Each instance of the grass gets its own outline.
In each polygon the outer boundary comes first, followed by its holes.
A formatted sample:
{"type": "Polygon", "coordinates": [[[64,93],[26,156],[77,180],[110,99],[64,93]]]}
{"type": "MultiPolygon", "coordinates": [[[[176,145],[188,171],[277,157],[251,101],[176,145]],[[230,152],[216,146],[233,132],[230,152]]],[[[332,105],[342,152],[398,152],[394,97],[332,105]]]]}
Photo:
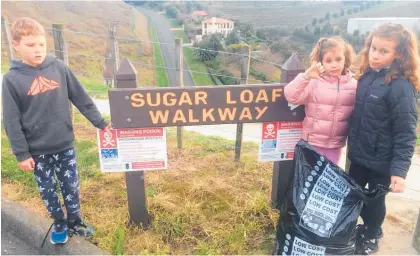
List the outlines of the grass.
{"type": "MultiPolygon", "coordinates": [[[[167,136],[169,165],[168,170],[146,172],[145,179],[148,208],[152,226],[146,231],[127,225],[128,215],[125,177],[124,173],[102,173],[99,169],[95,130],[80,113],[76,113],[75,122],[76,142],[75,142],[81,186],[81,201],[83,218],[97,228],[93,241],[101,248],[113,254],[269,254],[274,244],[274,227],[278,218],[278,212],[272,209],[269,202],[272,168],[272,164],[257,162],[258,147],[252,143],[244,143],[241,162],[233,162],[234,152],[234,142],[184,131],[184,148],[181,152],[176,146],[176,129],[168,127],[167,136]]],[[[48,216],[39,195],[32,174],[16,169],[16,161],[10,151],[10,144],[2,132],[2,197],[19,203],[44,216],[48,216]]]]}
{"type": "MultiPolygon", "coordinates": [[[[52,36],[51,27],[51,23],[63,23],[67,31],[64,35],[66,42],[69,55],[69,65],[73,72],[82,74],[95,80],[95,77],[102,77],[104,66],[105,56],[107,44],[107,40],[101,37],[90,35],[71,33],[70,30],[107,35],[109,30],[109,21],[108,17],[112,17],[120,22],[117,31],[118,37],[137,38],[146,41],[150,40],[148,29],[148,23],[145,17],[140,13],[134,13],[126,3],[122,2],[104,2],[99,8],[95,3],[85,2],[74,2],[70,5],[64,2],[57,2],[53,5],[47,2],[27,2],[29,1],[16,4],[2,2],[2,16],[9,18],[9,27],[12,21],[16,20],[16,13],[22,16],[35,17],[46,28],[47,50],[54,50],[54,41],[52,36]],[[77,20],[81,22],[69,22],[72,20],[77,20]],[[79,10],[85,10],[82,14],[79,10]]],[[[151,45],[148,43],[128,43],[121,41],[119,44],[119,56],[122,61],[124,57],[128,57],[130,61],[143,62],[153,65],[153,54],[151,45]]],[[[139,75],[137,81],[139,85],[148,86],[154,85],[154,69],[146,66],[135,65],[139,75]]],[[[2,52],[2,60],[7,59],[6,54],[2,52]]],[[[6,63],[2,62],[2,72],[4,72],[6,63]]],[[[16,53],[14,58],[20,58],[16,53]]],[[[2,51],[6,50],[2,44],[2,51]]]]}
{"type": "Polygon", "coordinates": [[[192,78],[196,86],[200,86],[213,85],[215,84],[213,80],[208,73],[208,71],[204,63],[194,58],[194,50],[190,48],[186,47],[184,47],[184,56],[190,70],[207,73],[205,74],[204,74],[192,72],[191,73],[192,78]]]}
{"type": "Polygon", "coordinates": [[[78,78],[80,82],[84,87],[88,94],[92,97],[100,99],[104,99],[108,98],[108,92],[109,88],[104,85],[102,81],[95,80],[85,77],[79,76],[78,78]]]}
{"type": "Polygon", "coordinates": [[[5,59],[2,58],[2,62],[1,69],[2,74],[5,74],[8,70],[9,72],[10,66],[9,61],[5,59]]]}
{"type": "Polygon", "coordinates": [[[190,41],[188,37],[184,31],[182,30],[175,30],[173,31],[172,31],[174,35],[175,38],[183,38],[183,43],[189,43],[190,41]]]}
{"type": "Polygon", "coordinates": [[[169,22],[171,26],[171,28],[180,28],[183,26],[177,21],[179,20],[173,19],[168,19],[169,22]]]}
{"type": "MultiPolygon", "coordinates": [[[[203,72],[208,73],[208,71],[204,63],[195,59],[193,49],[186,47],[185,46],[183,50],[186,63],[188,65],[188,69],[200,72],[203,72]]],[[[205,74],[190,72],[191,75],[194,83],[197,86],[204,86],[213,85],[215,84],[212,78],[207,74],[205,74]]],[[[180,30],[174,30],[172,32],[175,38],[183,38],[183,43],[188,43],[189,39],[185,32],[180,30]]],[[[172,24],[173,21],[177,21],[173,19],[168,19],[168,21],[172,24]]]]}
{"type": "MultiPolygon", "coordinates": [[[[159,67],[155,67],[155,73],[157,85],[160,87],[168,87],[169,85],[169,80],[165,69],[160,67],[165,67],[165,64],[160,46],[158,43],[153,43],[153,49],[155,61],[155,66],[161,66],[159,67]]],[[[151,38],[153,42],[157,42],[158,40],[157,34],[155,26],[151,21],[149,18],[150,30],[151,38]]]]}

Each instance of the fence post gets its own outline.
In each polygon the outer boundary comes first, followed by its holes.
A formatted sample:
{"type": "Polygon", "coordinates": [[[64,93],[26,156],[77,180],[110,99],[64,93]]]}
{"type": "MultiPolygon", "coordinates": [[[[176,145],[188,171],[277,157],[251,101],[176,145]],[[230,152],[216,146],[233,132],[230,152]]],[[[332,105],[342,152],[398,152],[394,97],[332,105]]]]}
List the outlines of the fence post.
{"type": "MultiPolygon", "coordinates": [[[[184,87],[184,67],[183,44],[183,39],[181,38],[176,38],[175,41],[175,51],[176,61],[175,65],[176,69],[176,78],[177,82],[179,85],[179,87],[184,87]]],[[[183,149],[183,127],[181,126],[177,126],[177,145],[179,149],[183,149]]]]}
{"type": "MultiPolygon", "coordinates": [[[[143,229],[147,229],[149,226],[149,218],[147,208],[146,193],[145,188],[144,175],[144,171],[133,171],[131,172],[125,172],[126,183],[127,191],[128,205],[130,218],[129,223],[134,223],[135,225],[143,227],[143,229]]],[[[136,82],[137,74],[136,70],[130,61],[126,57],[122,62],[116,74],[116,88],[137,88],[136,82]]]]}
{"type": "MultiPolygon", "coordinates": [[[[291,170],[293,166],[293,160],[288,160],[286,161],[275,161],[273,166],[272,187],[272,191],[271,198],[272,202],[275,207],[280,206],[286,194],[290,178],[292,173],[291,170]]],[[[295,53],[293,53],[281,68],[281,76],[280,83],[288,83],[292,81],[299,73],[304,72],[304,68],[299,59],[295,53]]]]}
{"type": "Polygon", "coordinates": [[[116,74],[119,68],[119,62],[120,64],[119,55],[119,50],[118,41],[116,38],[116,34],[118,23],[117,21],[110,21],[109,28],[108,41],[108,45],[106,54],[105,59],[105,64],[103,76],[104,77],[105,85],[108,87],[115,87],[116,79],[116,74]]]}
{"type": "MultiPolygon", "coordinates": [[[[55,50],[55,55],[56,57],[64,62],[66,66],[69,66],[68,52],[67,49],[66,41],[64,40],[63,31],[63,24],[52,24],[53,31],[53,35],[55,50]]],[[[69,103],[70,113],[72,121],[73,124],[74,122],[74,110],[73,105],[70,101],[69,103]]]]}
{"type": "MultiPolygon", "coordinates": [[[[241,51],[243,55],[241,61],[241,84],[248,84],[248,80],[250,65],[250,50],[251,50],[249,46],[244,46],[241,50],[241,51]]],[[[236,136],[235,149],[235,161],[239,161],[241,156],[241,150],[243,134],[243,123],[238,123],[237,126],[236,136]]]]}
{"type": "Polygon", "coordinates": [[[420,253],[420,210],[419,213],[415,230],[413,238],[412,245],[417,252],[420,253]]]}
{"type": "Polygon", "coordinates": [[[14,61],[14,56],[10,38],[10,32],[8,23],[7,19],[2,16],[1,18],[1,22],[3,33],[4,38],[8,56],[9,62],[10,64],[13,59],[14,61]]]}

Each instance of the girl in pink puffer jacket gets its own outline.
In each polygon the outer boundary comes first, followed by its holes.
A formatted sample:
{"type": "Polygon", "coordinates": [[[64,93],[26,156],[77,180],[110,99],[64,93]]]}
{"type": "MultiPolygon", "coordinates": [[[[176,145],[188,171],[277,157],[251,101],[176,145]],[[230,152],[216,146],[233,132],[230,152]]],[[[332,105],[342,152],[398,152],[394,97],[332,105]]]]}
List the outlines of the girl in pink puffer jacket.
{"type": "Polygon", "coordinates": [[[305,110],[306,116],[303,122],[303,129],[300,137],[305,140],[314,147],[316,151],[323,155],[333,162],[337,164],[341,154],[341,149],[345,146],[347,137],[349,119],[353,110],[355,102],[357,83],[349,69],[355,58],[355,54],[353,48],[340,37],[331,37],[329,38],[321,38],[317,43],[313,49],[310,58],[312,65],[305,72],[300,74],[291,82],[285,88],[285,96],[289,103],[300,105],[305,105],[305,110]]]}

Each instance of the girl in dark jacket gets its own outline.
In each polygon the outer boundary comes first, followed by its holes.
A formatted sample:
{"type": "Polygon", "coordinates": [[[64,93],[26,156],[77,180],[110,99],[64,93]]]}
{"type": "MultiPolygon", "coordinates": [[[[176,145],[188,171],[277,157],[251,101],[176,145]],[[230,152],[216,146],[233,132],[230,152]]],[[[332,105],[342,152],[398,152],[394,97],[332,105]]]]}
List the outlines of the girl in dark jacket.
{"type": "MultiPolygon", "coordinates": [[[[350,122],[348,142],[350,165],[349,175],[364,189],[367,184],[370,191],[380,184],[390,187],[392,192],[399,193],[404,191],[405,185],[405,179],[410,166],[416,143],[417,108],[416,99],[416,94],[420,87],[420,61],[417,42],[415,36],[401,25],[388,23],[377,27],[366,40],[364,49],[361,53],[361,62],[356,74],[358,81],[355,108],[350,122]]],[[[381,226],[386,215],[385,195],[365,204],[361,214],[364,225],[358,225],[357,234],[356,254],[371,254],[378,251],[378,239],[382,237],[381,226]]]]}

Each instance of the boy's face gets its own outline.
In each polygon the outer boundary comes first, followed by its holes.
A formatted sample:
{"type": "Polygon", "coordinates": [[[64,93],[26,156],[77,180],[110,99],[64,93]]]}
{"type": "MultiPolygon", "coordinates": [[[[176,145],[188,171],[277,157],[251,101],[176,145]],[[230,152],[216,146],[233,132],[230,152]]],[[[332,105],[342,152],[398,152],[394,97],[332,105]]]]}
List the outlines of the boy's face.
{"type": "Polygon", "coordinates": [[[16,51],[21,55],[23,63],[35,67],[40,65],[44,60],[46,56],[46,40],[44,35],[30,35],[26,36],[22,36],[20,42],[13,41],[13,45],[16,51]]]}

